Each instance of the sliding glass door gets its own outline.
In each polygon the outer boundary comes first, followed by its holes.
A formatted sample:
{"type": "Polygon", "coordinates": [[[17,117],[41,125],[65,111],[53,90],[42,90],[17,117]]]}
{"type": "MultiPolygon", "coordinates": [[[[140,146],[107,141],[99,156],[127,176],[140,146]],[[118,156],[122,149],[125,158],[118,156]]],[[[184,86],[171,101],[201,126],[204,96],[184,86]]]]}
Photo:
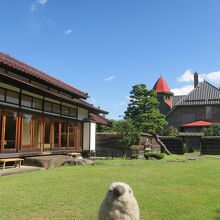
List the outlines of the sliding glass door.
{"type": "Polygon", "coordinates": [[[42,119],[40,116],[28,114],[23,114],[22,116],[22,120],[21,139],[21,148],[22,150],[29,149],[30,151],[33,149],[39,151],[37,150],[41,150],[42,140],[42,119]]]}
{"type": "Polygon", "coordinates": [[[3,115],[2,119],[3,121],[3,133],[4,131],[3,149],[7,151],[8,150],[15,150],[16,146],[16,135],[17,131],[16,127],[17,123],[17,113],[15,112],[5,112],[3,115]]]}

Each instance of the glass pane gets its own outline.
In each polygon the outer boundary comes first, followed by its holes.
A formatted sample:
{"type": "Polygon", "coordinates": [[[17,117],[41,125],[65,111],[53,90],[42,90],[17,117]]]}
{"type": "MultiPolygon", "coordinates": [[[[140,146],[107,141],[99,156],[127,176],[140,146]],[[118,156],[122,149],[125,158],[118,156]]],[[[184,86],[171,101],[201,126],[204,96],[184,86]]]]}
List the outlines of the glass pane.
{"type": "Polygon", "coordinates": [[[11,149],[15,148],[16,129],[16,123],[17,113],[15,112],[8,112],[6,113],[5,136],[4,149],[11,149]]]}
{"type": "Polygon", "coordinates": [[[62,106],[62,115],[69,115],[69,108],[65,106],[62,106]]]}
{"type": "Polygon", "coordinates": [[[69,111],[69,115],[72,117],[76,117],[77,115],[77,110],[76,109],[70,108],[69,111]]]}
{"type": "Polygon", "coordinates": [[[62,127],[61,142],[61,146],[63,147],[67,147],[67,138],[68,128],[68,124],[64,122],[62,123],[62,127]]]}
{"type": "Polygon", "coordinates": [[[50,142],[51,128],[51,124],[50,119],[46,118],[45,121],[45,127],[44,142],[44,148],[50,148],[50,142]]]}
{"type": "Polygon", "coordinates": [[[0,89],[0,101],[5,101],[5,90],[1,88],[0,89]]]}
{"type": "Polygon", "coordinates": [[[31,129],[32,115],[25,114],[23,115],[22,126],[22,138],[21,142],[22,148],[30,148],[31,146],[31,129]]]}
{"type": "Polygon", "coordinates": [[[34,116],[33,121],[34,128],[33,141],[33,148],[40,148],[41,138],[41,118],[38,116],[34,116]]]}
{"type": "Polygon", "coordinates": [[[71,124],[69,126],[69,147],[74,147],[74,126],[75,125],[71,124]]]}
{"type": "Polygon", "coordinates": [[[61,114],[60,113],[60,105],[56,104],[53,103],[53,113],[61,114]]]}
{"type": "Polygon", "coordinates": [[[0,110],[0,145],[1,147],[1,143],[2,133],[2,114],[0,110]]]}
{"type": "Polygon", "coordinates": [[[59,147],[59,122],[54,122],[54,147],[59,147]]]}
{"type": "Polygon", "coordinates": [[[19,94],[13,91],[10,91],[6,90],[6,102],[12,103],[15,104],[19,104],[19,94]]]}
{"type": "Polygon", "coordinates": [[[44,106],[44,111],[51,112],[52,112],[52,103],[45,101],[44,106]]]}
{"type": "Polygon", "coordinates": [[[35,98],[33,98],[33,108],[37,109],[42,110],[42,100],[35,98]]]}
{"type": "Polygon", "coordinates": [[[32,97],[24,95],[22,95],[21,100],[21,105],[26,107],[30,107],[31,109],[32,97]]]}

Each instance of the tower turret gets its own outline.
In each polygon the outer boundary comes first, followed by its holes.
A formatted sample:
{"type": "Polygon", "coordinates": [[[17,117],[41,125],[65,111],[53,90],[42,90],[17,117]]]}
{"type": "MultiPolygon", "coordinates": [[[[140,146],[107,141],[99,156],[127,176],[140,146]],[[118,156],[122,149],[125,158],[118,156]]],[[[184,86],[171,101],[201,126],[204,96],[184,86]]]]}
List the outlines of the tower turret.
{"type": "Polygon", "coordinates": [[[168,114],[168,113],[172,107],[172,98],[173,94],[170,89],[165,79],[161,76],[160,77],[156,82],[153,88],[154,92],[155,90],[157,94],[157,98],[159,102],[158,108],[160,109],[161,113],[166,114],[164,115],[168,114]]]}

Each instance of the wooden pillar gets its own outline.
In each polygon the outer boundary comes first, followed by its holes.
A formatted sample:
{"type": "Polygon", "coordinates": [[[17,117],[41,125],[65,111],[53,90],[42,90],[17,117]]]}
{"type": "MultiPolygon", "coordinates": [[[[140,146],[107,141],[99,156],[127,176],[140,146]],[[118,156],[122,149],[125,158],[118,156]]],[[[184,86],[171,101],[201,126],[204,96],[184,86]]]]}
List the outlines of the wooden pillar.
{"type": "Polygon", "coordinates": [[[22,138],[23,124],[23,113],[21,113],[20,116],[20,140],[19,153],[22,149],[22,138]]]}
{"type": "Polygon", "coordinates": [[[77,151],[78,149],[78,126],[76,123],[74,126],[74,146],[77,151]]]}
{"type": "Polygon", "coordinates": [[[44,139],[43,141],[44,134],[43,136],[44,132],[43,134],[44,128],[44,120],[42,117],[40,120],[40,151],[43,151],[43,145],[44,139]]]}
{"type": "Polygon", "coordinates": [[[54,146],[54,136],[55,138],[54,133],[54,122],[51,121],[50,124],[50,151],[54,146]]]}
{"type": "Polygon", "coordinates": [[[61,143],[62,133],[62,124],[63,123],[59,122],[59,135],[58,144],[59,142],[58,147],[61,147],[61,143]]]}
{"type": "Polygon", "coordinates": [[[69,135],[70,137],[69,130],[69,122],[67,125],[67,150],[69,147],[69,135]]]}
{"type": "Polygon", "coordinates": [[[6,117],[4,112],[2,115],[2,124],[1,122],[2,126],[2,130],[1,141],[1,151],[2,153],[4,149],[5,135],[5,131],[6,117]]]}
{"type": "Polygon", "coordinates": [[[21,113],[19,113],[17,114],[16,125],[16,152],[19,152],[21,147],[21,113]]]}
{"type": "Polygon", "coordinates": [[[32,143],[34,143],[34,139],[35,125],[35,120],[32,115],[31,123],[30,136],[30,148],[33,148],[34,144],[32,143]]]}

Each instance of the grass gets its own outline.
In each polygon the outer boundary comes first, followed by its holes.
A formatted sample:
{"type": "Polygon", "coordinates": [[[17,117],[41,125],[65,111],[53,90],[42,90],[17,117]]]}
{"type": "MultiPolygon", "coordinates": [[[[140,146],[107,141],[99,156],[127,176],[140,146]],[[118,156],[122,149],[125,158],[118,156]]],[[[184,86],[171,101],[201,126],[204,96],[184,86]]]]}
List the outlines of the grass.
{"type": "Polygon", "coordinates": [[[197,220],[220,219],[220,174],[219,170],[220,164],[220,160],[211,160],[191,161],[184,163],[170,163],[165,160],[157,161],[143,161],[118,160],[108,160],[106,164],[100,165],[81,167],[82,166],[68,167],[62,167],[49,170],[11,176],[0,177],[0,187],[1,219],[61,219],[91,220],[96,219],[99,206],[111,182],[116,181],[124,181],[130,184],[133,189],[140,206],[141,214],[141,219],[175,220],[182,219],[197,220]]]}

